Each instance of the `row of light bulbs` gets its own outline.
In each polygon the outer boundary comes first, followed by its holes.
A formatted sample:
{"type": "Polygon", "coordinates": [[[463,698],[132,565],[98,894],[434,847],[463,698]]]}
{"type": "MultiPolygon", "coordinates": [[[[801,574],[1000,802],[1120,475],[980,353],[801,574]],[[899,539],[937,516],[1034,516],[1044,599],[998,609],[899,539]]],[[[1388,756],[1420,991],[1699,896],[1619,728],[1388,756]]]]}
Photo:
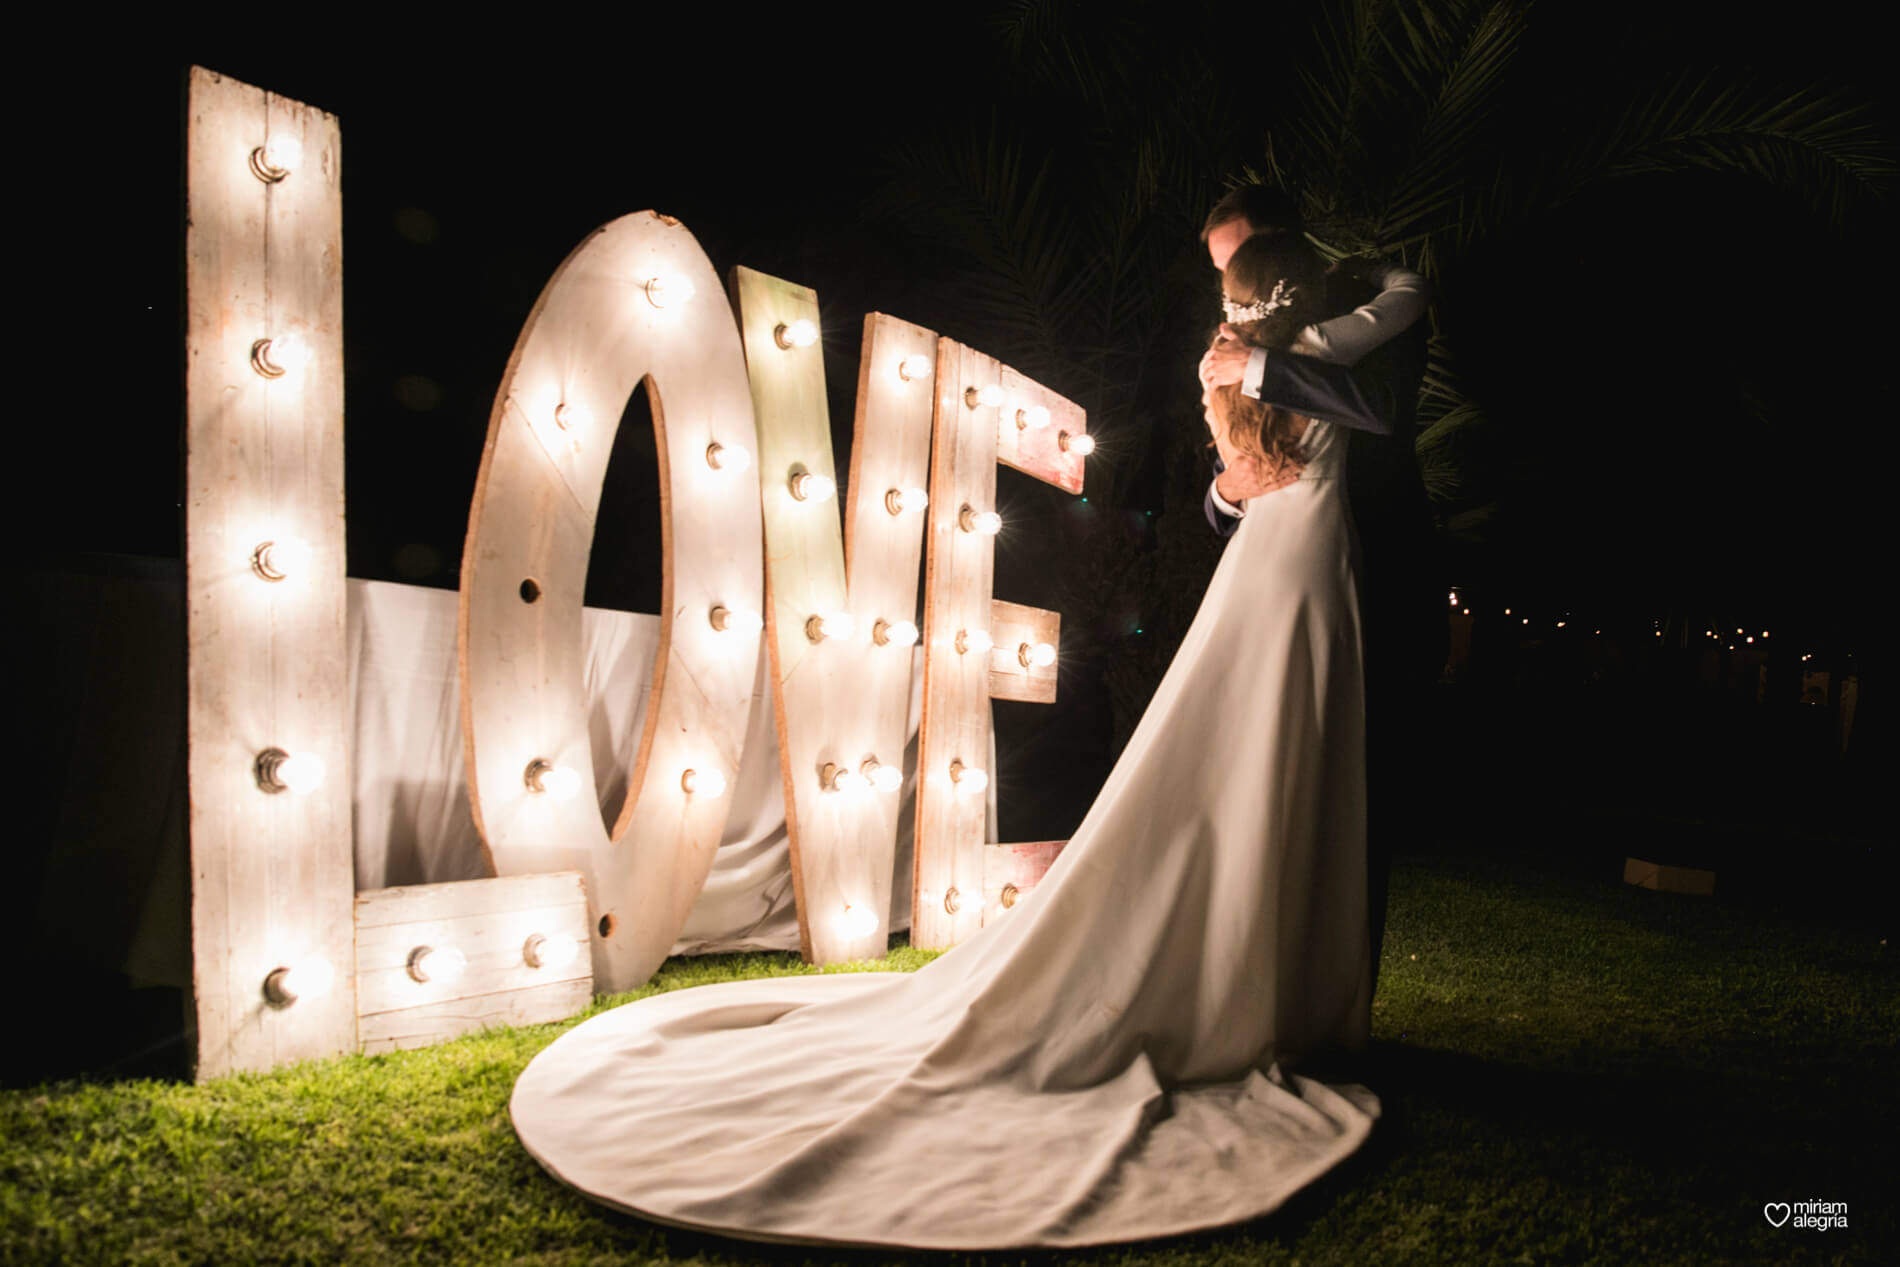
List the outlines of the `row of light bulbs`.
{"type": "MultiPolygon", "coordinates": [[[[276,1007],[287,1007],[302,999],[313,999],[325,995],[334,985],[335,969],[328,959],[312,955],[274,969],[266,977],[264,988],[267,999],[276,1007]]],[[[421,945],[412,949],[406,959],[406,974],[417,983],[453,984],[467,971],[467,955],[454,945],[437,946],[421,945]]],[[[535,932],[524,941],[521,953],[524,964],[535,970],[559,970],[573,961],[581,947],[577,939],[564,934],[535,932]]]]}

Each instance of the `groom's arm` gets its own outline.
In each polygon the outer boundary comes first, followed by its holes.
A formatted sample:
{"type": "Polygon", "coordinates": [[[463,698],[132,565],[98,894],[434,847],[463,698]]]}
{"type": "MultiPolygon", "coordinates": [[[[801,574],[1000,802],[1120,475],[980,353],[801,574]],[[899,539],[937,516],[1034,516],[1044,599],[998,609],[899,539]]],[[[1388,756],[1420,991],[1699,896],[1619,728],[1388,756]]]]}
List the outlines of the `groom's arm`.
{"type": "Polygon", "coordinates": [[[1220,496],[1216,488],[1220,475],[1227,469],[1221,459],[1216,457],[1214,461],[1214,474],[1204,498],[1204,512],[1213,530],[1223,538],[1233,535],[1237,530],[1244,511],[1230,503],[1220,496]]]}
{"type": "Polygon", "coordinates": [[[1390,435],[1397,402],[1389,384],[1372,375],[1363,380],[1348,367],[1300,354],[1275,354],[1252,348],[1247,374],[1242,378],[1242,391],[1268,404],[1305,416],[1383,435],[1390,435]],[[1248,390],[1257,381],[1258,390],[1248,390]]]}

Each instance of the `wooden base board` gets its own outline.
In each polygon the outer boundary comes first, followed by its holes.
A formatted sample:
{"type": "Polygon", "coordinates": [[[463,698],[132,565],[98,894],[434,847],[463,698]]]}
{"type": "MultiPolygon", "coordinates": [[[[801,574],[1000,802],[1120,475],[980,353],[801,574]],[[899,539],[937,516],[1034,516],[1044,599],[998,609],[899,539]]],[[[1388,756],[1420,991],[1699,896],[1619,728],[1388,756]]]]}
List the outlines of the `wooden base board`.
{"type": "Polygon", "coordinates": [[[588,913],[581,873],[571,871],[365,891],[356,896],[358,1045],[365,1054],[427,1046],[490,1025],[518,1025],[564,1019],[584,1010],[593,995],[592,961],[588,949],[588,913]],[[467,967],[453,980],[416,981],[410,971],[410,959],[419,947],[453,947],[464,955],[467,967]],[[571,938],[576,950],[566,964],[536,967],[523,954],[530,937],[571,938]]]}
{"type": "Polygon", "coordinates": [[[1623,879],[1634,886],[1660,891],[1682,893],[1703,896],[1713,895],[1716,873],[1712,871],[1658,864],[1634,858],[1627,858],[1623,879]]]}

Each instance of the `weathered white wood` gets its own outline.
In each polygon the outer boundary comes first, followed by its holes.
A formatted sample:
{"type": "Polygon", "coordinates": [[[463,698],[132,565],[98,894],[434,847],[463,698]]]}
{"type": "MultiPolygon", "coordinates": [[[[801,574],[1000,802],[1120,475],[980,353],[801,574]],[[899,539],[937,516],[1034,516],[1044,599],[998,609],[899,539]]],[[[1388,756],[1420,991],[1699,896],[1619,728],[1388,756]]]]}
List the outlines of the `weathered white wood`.
{"type": "Polygon", "coordinates": [[[647,979],[664,959],[708,874],[726,820],[729,798],[682,789],[687,769],[734,778],[741,755],[758,652],[756,631],[712,627],[714,607],[759,612],[762,580],[758,486],[754,468],[717,470],[705,460],[709,444],[758,449],[740,341],[712,266],[691,234],[670,217],[642,211],[595,230],[556,270],[527,320],[497,395],[473,501],[462,575],[460,630],[465,751],[474,815],[497,871],[505,875],[576,869],[586,877],[596,980],[604,991],[628,989],[647,979]],[[663,541],[662,625],[642,743],[613,832],[604,829],[592,771],[580,656],[579,620],[595,516],[615,430],[631,393],[644,384],[651,394],[658,453],[663,541]],[[530,791],[524,775],[537,758],[575,771],[582,790],[566,802],[530,791]],[[656,277],[674,282],[664,293],[648,285],[656,277]]]}
{"type": "Polygon", "coordinates": [[[584,885],[580,873],[569,871],[482,879],[427,885],[402,886],[358,892],[355,899],[355,921],[359,936],[367,929],[432,920],[446,920],[576,904],[585,909],[584,885]]]}
{"type": "Polygon", "coordinates": [[[998,412],[998,462],[1079,495],[1084,487],[1085,457],[1078,449],[1065,449],[1059,441],[1063,432],[1078,436],[1086,433],[1086,413],[1080,406],[1004,365],[999,378],[1007,400],[998,412]],[[1034,419],[1017,415],[1039,406],[1049,411],[1049,422],[1041,427],[1024,425],[1034,419]]]}
{"type": "Polygon", "coordinates": [[[1000,916],[1038,885],[1068,842],[1059,840],[1042,842],[989,844],[984,849],[984,919],[986,923],[1000,916]]]}
{"type": "Polygon", "coordinates": [[[460,1034],[484,1028],[525,1025],[563,1019],[581,1013],[591,1000],[593,987],[591,976],[527,989],[445,1001],[414,1008],[365,1016],[361,1022],[361,1049],[366,1055],[430,1046],[460,1034]]]}
{"type": "Polygon", "coordinates": [[[872,367],[931,346],[931,333],[874,316],[867,318],[851,489],[855,577],[865,588],[848,590],[837,498],[798,498],[790,483],[801,472],[836,481],[820,345],[784,347],[778,334],[804,321],[816,329],[820,314],[814,291],[745,268],[733,269],[732,291],[747,355],[759,436],[775,710],[796,906],[804,956],[821,963],[881,956],[887,947],[890,879],[899,806],[899,790],[839,791],[824,784],[826,770],[858,773],[872,759],[901,771],[910,680],[908,648],[875,642],[876,619],[911,620],[924,521],[918,512],[892,516],[884,506],[887,488],[922,485],[928,468],[929,384],[906,384],[893,371],[889,377],[906,392],[865,380],[872,367]],[[842,611],[855,618],[850,635],[813,641],[807,628],[812,618],[842,611]]]}
{"type": "Polygon", "coordinates": [[[357,896],[357,985],[359,1043],[367,1051],[439,1041],[485,1024],[517,1024],[560,1019],[580,1011],[593,991],[590,956],[582,951],[564,966],[534,966],[524,954],[532,936],[572,938],[583,947],[588,943],[588,909],[580,873],[567,872],[368,891],[357,896]],[[409,970],[412,956],[421,947],[457,949],[466,957],[466,968],[458,978],[417,981],[409,970]]]}
{"type": "Polygon", "coordinates": [[[989,690],[991,698],[1029,702],[1052,703],[1057,697],[1059,660],[1046,665],[1024,664],[1022,647],[1046,643],[1060,651],[1060,613],[992,599],[991,630],[995,645],[991,655],[989,690]]]}
{"type": "Polygon", "coordinates": [[[925,592],[923,704],[918,753],[911,944],[929,948],[951,946],[981,928],[986,797],[953,780],[954,765],[984,770],[989,749],[989,654],[957,651],[959,631],[986,630],[990,619],[995,537],[963,528],[959,518],[966,507],[977,514],[995,509],[997,406],[968,403],[968,392],[998,385],[1001,366],[992,358],[949,339],[941,339],[937,361],[925,592]]]}
{"type": "Polygon", "coordinates": [[[344,533],[340,137],[334,116],[195,66],[190,73],[186,154],[186,543],[189,819],[198,1078],[347,1051],[355,1041],[351,917],[352,871],[344,533]],[[257,755],[270,747],[315,754],[327,768],[322,785],[304,794],[264,791],[254,775],[257,755]],[[274,1008],[264,990],[273,969],[310,956],[328,960],[336,977],[329,993],[274,1008]],[[251,557],[258,544],[298,537],[311,547],[308,567],[273,582],[252,571],[251,557]],[[264,378],[252,365],[253,342],[296,335],[309,347],[309,361],[278,378],[264,378]],[[301,159],[284,179],[268,184],[251,171],[252,151],[286,134],[300,141],[301,159]]]}

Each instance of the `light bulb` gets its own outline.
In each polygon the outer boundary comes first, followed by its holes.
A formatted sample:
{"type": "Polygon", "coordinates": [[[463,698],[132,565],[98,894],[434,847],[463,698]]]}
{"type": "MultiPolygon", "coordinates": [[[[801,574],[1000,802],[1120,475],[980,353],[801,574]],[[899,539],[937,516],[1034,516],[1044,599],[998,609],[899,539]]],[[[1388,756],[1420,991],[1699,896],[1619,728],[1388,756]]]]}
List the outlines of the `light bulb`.
{"type": "Polygon", "coordinates": [[[906,381],[918,381],[928,377],[932,370],[932,360],[923,354],[915,354],[905,358],[899,364],[898,369],[899,377],[906,381]]]}
{"type": "Polygon", "coordinates": [[[463,975],[467,967],[467,959],[462,951],[452,946],[440,947],[419,946],[412,950],[407,965],[409,976],[418,983],[434,982],[443,985],[452,984],[463,975]]]}
{"type": "Polygon", "coordinates": [[[951,778],[959,793],[976,794],[987,788],[989,777],[984,770],[963,765],[960,761],[953,760],[950,766],[951,778]]]}
{"type": "Polygon", "coordinates": [[[1052,419],[1048,407],[1037,405],[1024,408],[1019,408],[1016,412],[1016,423],[1019,429],[1041,429],[1047,427],[1052,419]]]}
{"type": "Polygon", "coordinates": [[[789,481],[789,488],[792,496],[797,500],[818,502],[826,500],[833,496],[836,490],[835,482],[827,476],[805,471],[793,473],[789,481]]]}
{"type": "Polygon", "coordinates": [[[960,509],[958,522],[963,531],[993,536],[999,532],[1002,522],[1000,515],[994,511],[979,512],[967,504],[960,509]]]}
{"type": "Polygon", "coordinates": [[[800,349],[809,347],[818,341],[819,333],[817,326],[808,319],[800,318],[788,324],[782,322],[775,328],[774,337],[779,347],[787,349],[800,349]]]}
{"type": "Polygon", "coordinates": [[[321,785],[326,773],[325,763],[317,754],[306,752],[292,753],[279,764],[276,773],[278,779],[286,789],[295,794],[306,794],[321,785]]]}
{"type": "Polygon", "coordinates": [[[534,933],[525,941],[523,949],[523,960],[532,968],[558,969],[565,966],[574,959],[579,949],[579,941],[567,935],[534,933]]]}
{"type": "Polygon", "coordinates": [[[250,156],[251,171],[262,181],[273,184],[283,180],[302,162],[302,148],[300,138],[292,133],[271,134],[264,145],[254,148],[250,156]]]}
{"type": "Polygon", "coordinates": [[[1095,439],[1087,433],[1072,433],[1065,430],[1059,433],[1058,440],[1059,447],[1065,451],[1071,451],[1083,456],[1091,454],[1095,447],[1095,439]]]}
{"type": "Polygon", "coordinates": [[[842,911],[840,918],[840,926],[846,934],[854,938],[868,936],[876,932],[881,924],[877,915],[866,906],[847,904],[842,911]]]}
{"type": "Polygon", "coordinates": [[[963,896],[960,890],[953,885],[944,892],[943,906],[946,913],[954,915],[961,909],[963,896]]]}
{"type": "Polygon", "coordinates": [[[905,489],[891,489],[886,492],[885,503],[888,512],[894,516],[910,511],[921,511],[928,506],[928,496],[925,489],[913,487],[905,489]]]}
{"type": "Polygon", "coordinates": [[[714,768],[699,769],[688,768],[681,775],[681,789],[691,795],[707,798],[715,798],[721,796],[727,788],[727,782],[722,772],[714,768]]]}
{"type": "Polygon", "coordinates": [[[873,641],[878,645],[895,645],[901,647],[914,646],[920,633],[914,623],[907,621],[890,622],[880,618],[873,625],[873,641]]]}
{"type": "Polygon", "coordinates": [[[287,1006],[301,999],[315,999],[327,993],[334,984],[335,970],[328,960],[319,956],[310,956],[275,969],[266,977],[265,988],[267,996],[276,1006],[287,1006]]]}
{"type": "Polygon", "coordinates": [[[251,567],[263,579],[275,582],[309,570],[314,556],[313,548],[300,537],[286,536],[262,542],[254,549],[251,558],[251,567]]]}
{"type": "Polygon", "coordinates": [[[807,619],[806,628],[808,639],[815,643],[830,639],[849,639],[855,631],[855,619],[847,612],[840,611],[832,613],[812,616],[807,619]]]}
{"type": "Polygon", "coordinates": [[[275,379],[295,374],[302,370],[312,358],[312,351],[307,341],[297,332],[287,332],[283,334],[255,340],[251,350],[251,362],[254,370],[263,377],[275,379]]]}
{"type": "Polygon", "coordinates": [[[966,388],[965,397],[966,405],[973,409],[980,406],[999,407],[1004,403],[1005,393],[999,384],[989,384],[981,387],[971,386],[966,388]]]}
{"type": "Polygon", "coordinates": [[[741,446],[723,444],[715,442],[709,444],[706,450],[706,461],[712,469],[733,474],[740,474],[748,470],[751,464],[751,456],[748,450],[741,446]]]}
{"type": "Polygon", "coordinates": [[[993,649],[994,643],[988,631],[981,629],[969,630],[958,631],[954,644],[958,654],[981,654],[993,649]]]}
{"type": "Polygon", "coordinates": [[[573,431],[585,428],[590,420],[587,412],[579,407],[562,402],[555,407],[554,420],[558,428],[563,431],[573,431]]]}
{"type": "Polygon", "coordinates": [[[748,609],[730,609],[721,605],[713,608],[709,615],[709,622],[714,630],[720,632],[755,632],[763,628],[763,619],[759,614],[748,609]]]}
{"type": "Polygon", "coordinates": [[[899,767],[881,764],[874,758],[869,758],[860,765],[860,773],[864,775],[875,789],[881,792],[893,792],[901,789],[903,782],[903,774],[899,767]]]}
{"type": "Polygon", "coordinates": [[[308,752],[293,753],[274,747],[260,752],[254,764],[255,777],[261,788],[270,792],[290,791],[296,794],[306,794],[322,784],[326,772],[325,763],[318,755],[308,752]]]}
{"type": "Polygon", "coordinates": [[[1455,590],[1450,592],[1449,600],[1451,606],[1458,606],[1459,602],[1457,593],[1455,590]]]}
{"type": "Polygon", "coordinates": [[[573,798],[579,791],[581,784],[580,774],[571,767],[558,766],[543,758],[537,758],[528,765],[523,778],[531,793],[544,794],[557,801],[565,801],[573,798]]]}
{"type": "Polygon", "coordinates": [[[1057,655],[1055,647],[1047,642],[1039,642],[1032,644],[1025,642],[1019,645],[1018,656],[1020,663],[1026,668],[1047,667],[1055,662],[1057,655]]]}
{"type": "Polygon", "coordinates": [[[645,292],[649,300],[655,307],[664,308],[686,303],[694,297],[696,289],[690,279],[681,274],[667,273],[652,277],[645,284],[645,292]]]}
{"type": "Polygon", "coordinates": [[[821,772],[821,785],[830,791],[849,794],[861,793],[870,790],[871,781],[862,773],[834,763],[827,763],[821,772]]]}

